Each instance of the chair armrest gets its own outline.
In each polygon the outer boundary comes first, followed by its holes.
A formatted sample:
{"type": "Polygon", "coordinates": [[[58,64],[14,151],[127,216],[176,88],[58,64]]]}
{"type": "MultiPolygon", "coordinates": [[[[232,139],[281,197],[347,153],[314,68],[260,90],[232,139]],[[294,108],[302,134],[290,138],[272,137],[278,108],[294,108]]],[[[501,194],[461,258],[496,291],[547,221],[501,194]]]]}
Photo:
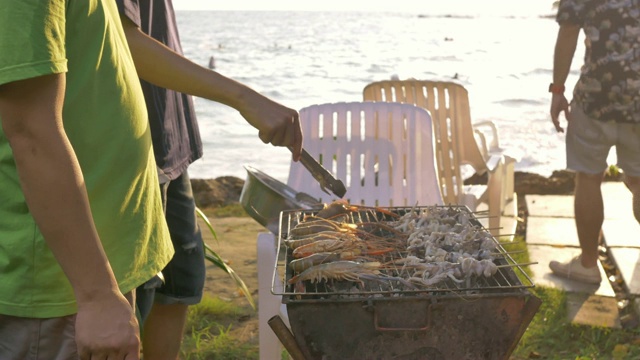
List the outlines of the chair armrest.
{"type": "Polygon", "coordinates": [[[487,167],[487,171],[488,171],[490,175],[497,172],[497,171],[502,170],[502,165],[504,164],[504,160],[503,156],[499,155],[490,155],[486,162],[487,167]]]}
{"type": "Polygon", "coordinates": [[[477,129],[473,129],[476,136],[476,142],[479,143],[479,149],[482,154],[483,158],[488,158],[489,156],[489,150],[487,146],[487,143],[485,134],[481,131],[477,129]]]}
{"type": "Polygon", "coordinates": [[[491,121],[482,121],[480,122],[473,123],[473,126],[476,131],[477,129],[481,127],[488,127],[490,128],[492,133],[492,137],[491,142],[488,149],[489,152],[496,151],[500,151],[498,132],[496,125],[491,121]]]}

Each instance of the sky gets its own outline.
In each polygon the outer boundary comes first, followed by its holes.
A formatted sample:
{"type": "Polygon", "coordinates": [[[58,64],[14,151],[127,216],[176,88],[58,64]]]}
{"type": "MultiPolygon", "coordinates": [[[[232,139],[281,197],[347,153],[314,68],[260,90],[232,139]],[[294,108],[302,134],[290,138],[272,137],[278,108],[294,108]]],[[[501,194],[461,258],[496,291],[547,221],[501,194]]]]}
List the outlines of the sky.
{"type": "Polygon", "coordinates": [[[533,11],[537,13],[543,12],[552,8],[553,0],[386,0],[329,0],[319,1],[297,0],[236,0],[230,1],[194,0],[174,0],[173,4],[176,10],[270,10],[351,11],[414,11],[421,14],[428,14],[430,10],[436,13],[457,13],[462,9],[466,12],[471,12],[490,9],[494,11],[519,13],[533,11]]]}

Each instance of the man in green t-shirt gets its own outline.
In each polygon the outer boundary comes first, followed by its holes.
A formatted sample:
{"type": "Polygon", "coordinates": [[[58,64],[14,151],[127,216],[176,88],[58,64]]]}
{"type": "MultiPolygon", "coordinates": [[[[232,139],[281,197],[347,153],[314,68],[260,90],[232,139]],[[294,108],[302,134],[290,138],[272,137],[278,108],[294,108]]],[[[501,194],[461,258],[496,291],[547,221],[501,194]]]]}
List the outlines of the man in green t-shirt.
{"type": "Polygon", "coordinates": [[[0,0],[0,162],[0,359],[24,359],[36,348],[40,358],[139,358],[139,334],[132,303],[134,289],[162,269],[174,254],[162,210],[156,171],[142,94],[115,5],[111,1],[35,0],[0,0]]]}
{"type": "Polygon", "coordinates": [[[139,358],[139,334],[132,306],[134,289],[157,273],[167,264],[173,253],[162,211],[158,183],[147,118],[138,76],[155,84],[217,101],[236,108],[257,131],[262,142],[292,148],[294,161],[300,158],[302,139],[297,112],[274,102],[243,85],[194,64],[146,36],[134,24],[120,22],[115,3],[108,0],[0,0],[0,150],[0,346],[2,359],[22,359],[36,347],[41,358],[139,358]]]}

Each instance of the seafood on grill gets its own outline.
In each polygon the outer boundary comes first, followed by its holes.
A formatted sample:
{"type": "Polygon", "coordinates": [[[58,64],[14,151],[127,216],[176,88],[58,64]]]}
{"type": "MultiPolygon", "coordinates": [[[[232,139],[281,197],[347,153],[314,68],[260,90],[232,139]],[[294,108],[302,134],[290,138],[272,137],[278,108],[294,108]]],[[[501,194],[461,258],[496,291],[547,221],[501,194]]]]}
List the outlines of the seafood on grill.
{"type": "Polygon", "coordinates": [[[325,231],[346,232],[357,228],[357,225],[339,221],[336,221],[315,216],[306,217],[306,220],[297,224],[296,226],[292,228],[289,234],[289,238],[294,239],[312,235],[325,231]]]}
{"type": "Polygon", "coordinates": [[[285,239],[284,240],[285,245],[289,248],[293,250],[301,246],[305,245],[321,240],[338,240],[346,233],[327,230],[318,233],[305,236],[301,237],[285,239]]]}
{"type": "Polygon", "coordinates": [[[290,261],[289,266],[295,273],[300,273],[309,268],[316,265],[333,262],[341,260],[346,260],[347,255],[343,258],[339,253],[329,252],[322,252],[320,253],[315,253],[302,258],[294,259],[290,261]]]}
{"type": "Polygon", "coordinates": [[[403,266],[400,269],[400,273],[406,273],[409,281],[417,285],[429,286],[433,286],[443,281],[448,279],[460,284],[473,276],[479,277],[483,276],[488,278],[494,275],[498,269],[497,265],[492,261],[486,259],[482,260],[478,260],[471,257],[467,257],[458,262],[439,261],[435,262],[429,262],[414,256],[405,259],[396,261],[395,264],[403,266]]]}
{"type": "Polygon", "coordinates": [[[350,213],[357,212],[369,209],[377,211],[382,213],[388,216],[394,217],[398,217],[398,215],[384,208],[350,204],[347,200],[339,199],[334,201],[330,204],[325,204],[324,208],[317,212],[315,216],[321,218],[330,219],[336,221],[344,220],[346,215],[350,213]]]}
{"type": "Polygon", "coordinates": [[[468,276],[472,275],[489,277],[493,276],[497,272],[498,268],[496,264],[492,261],[487,259],[479,260],[472,258],[466,258],[461,261],[461,268],[463,273],[468,276]]]}
{"type": "Polygon", "coordinates": [[[379,212],[391,217],[398,217],[398,215],[383,208],[352,205],[345,200],[340,199],[335,201],[330,204],[325,204],[324,208],[312,216],[306,216],[290,230],[289,238],[297,238],[306,236],[323,231],[348,231],[354,228],[354,224],[345,222],[349,214],[366,210],[371,210],[379,212]]]}
{"type": "Polygon", "coordinates": [[[328,252],[351,253],[351,256],[364,255],[377,255],[389,252],[394,250],[393,248],[384,246],[384,243],[380,244],[369,241],[365,241],[353,234],[343,234],[334,238],[319,239],[310,243],[297,247],[293,250],[292,254],[294,258],[302,258],[317,253],[328,252]]]}
{"type": "Polygon", "coordinates": [[[288,284],[299,284],[305,281],[316,283],[324,280],[349,281],[362,284],[362,279],[395,281],[409,288],[433,287],[447,280],[449,286],[492,277],[497,273],[498,267],[494,261],[496,255],[504,258],[503,250],[495,238],[473,219],[472,213],[455,207],[439,206],[409,209],[402,215],[378,208],[350,205],[342,199],[327,206],[315,214],[303,216],[282,241],[291,251],[290,268],[294,274],[288,284]]]}
{"type": "Polygon", "coordinates": [[[376,275],[380,274],[381,263],[377,262],[336,261],[329,263],[316,265],[309,268],[288,280],[289,285],[304,281],[310,281],[315,284],[322,281],[326,281],[330,279],[337,280],[344,280],[356,282],[361,282],[360,277],[366,275],[376,275]]]}

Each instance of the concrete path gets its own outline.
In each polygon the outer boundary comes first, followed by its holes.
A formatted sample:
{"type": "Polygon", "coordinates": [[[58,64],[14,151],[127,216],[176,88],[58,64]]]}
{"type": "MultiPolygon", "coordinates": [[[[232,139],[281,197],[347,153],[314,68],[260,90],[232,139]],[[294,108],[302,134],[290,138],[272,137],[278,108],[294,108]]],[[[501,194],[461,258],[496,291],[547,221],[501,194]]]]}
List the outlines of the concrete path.
{"type": "MultiPolygon", "coordinates": [[[[559,277],[551,273],[547,263],[552,260],[567,260],[580,252],[573,212],[573,196],[541,195],[527,195],[525,199],[529,215],[527,221],[526,240],[531,261],[539,263],[531,266],[536,286],[554,287],[566,290],[569,294],[568,306],[570,319],[577,323],[599,326],[620,327],[621,321],[618,300],[600,262],[599,265],[603,280],[600,285],[589,285],[559,277]]],[[[603,226],[605,243],[614,262],[622,275],[622,280],[632,296],[640,295],[640,226],[632,215],[631,194],[622,182],[605,182],[602,187],[605,210],[605,220],[603,226]]]]}

